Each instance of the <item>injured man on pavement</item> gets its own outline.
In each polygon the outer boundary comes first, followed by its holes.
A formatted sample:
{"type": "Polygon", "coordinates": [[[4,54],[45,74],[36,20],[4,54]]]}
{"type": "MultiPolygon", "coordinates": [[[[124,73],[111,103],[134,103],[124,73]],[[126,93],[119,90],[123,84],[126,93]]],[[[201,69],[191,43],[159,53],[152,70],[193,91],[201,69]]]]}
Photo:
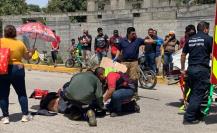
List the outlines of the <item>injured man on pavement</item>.
{"type": "MultiPolygon", "coordinates": [[[[38,112],[42,111],[46,112],[47,111],[47,114],[51,114],[48,111],[50,111],[58,113],[62,113],[66,116],[73,120],[84,120],[88,121],[89,125],[92,126],[97,126],[97,124],[96,115],[105,116],[107,111],[114,114],[114,109],[115,105],[113,105],[118,103],[118,104],[120,108],[119,102],[114,102],[114,99],[110,100],[113,102],[108,106],[104,105],[103,101],[108,102],[107,100],[109,97],[105,100],[105,95],[107,95],[108,91],[105,86],[107,86],[107,79],[104,75],[105,70],[106,69],[98,67],[94,72],[90,71],[80,73],[75,75],[71,78],[70,82],[68,82],[57,92],[51,92],[46,95],[40,102],[40,109],[38,112]],[[103,98],[103,93],[105,90],[104,99],[103,98]]],[[[139,107],[134,100],[130,101],[131,97],[131,95],[128,103],[126,103],[126,98],[122,99],[124,100],[123,107],[122,105],[123,110],[116,110],[118,111],[122,111],[130,109],[131,112],[138,112],[138,107],[139,107]],[[129,106],[135,106],[136,109],[131,110],[133,108],[129,106]]],[[[118,99],[122,97],[122,95],[117,98],[118,99]]],[[[121,113],[117,111],[118,115],[121,113]]],[[[117,95],[116,93],[113,94],[117,95]]]]}

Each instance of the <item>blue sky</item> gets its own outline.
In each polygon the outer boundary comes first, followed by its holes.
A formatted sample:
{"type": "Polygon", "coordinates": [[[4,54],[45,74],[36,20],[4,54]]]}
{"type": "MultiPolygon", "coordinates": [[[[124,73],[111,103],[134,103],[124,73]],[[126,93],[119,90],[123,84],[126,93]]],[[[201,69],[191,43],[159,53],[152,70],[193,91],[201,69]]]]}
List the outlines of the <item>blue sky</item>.
{"type": "Polygon", "coordinates": [[[25,1],[29,4],[33,4],[38,5],[41,7],[46,7],[48,3],[48,0],[27,0],[25,1]]]}

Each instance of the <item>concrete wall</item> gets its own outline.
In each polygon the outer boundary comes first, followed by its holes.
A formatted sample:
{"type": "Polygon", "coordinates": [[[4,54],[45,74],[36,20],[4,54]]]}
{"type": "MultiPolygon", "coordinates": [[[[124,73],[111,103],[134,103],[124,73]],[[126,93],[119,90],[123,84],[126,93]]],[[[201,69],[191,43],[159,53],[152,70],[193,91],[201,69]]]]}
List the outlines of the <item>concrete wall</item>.
{"type": "MultiPolygon", "coordinates": [[[[153,28],[158,30],[158,34],[163,38],[171,30],[176,31],[177,39],[184,35],[185,28],[188,24],[192,24],[196,25],[200,20],[205,20],[210,22],[212,27],[214,26],[214,21],[215,5],[204,5],[202,6],[195,6],[190,8],[182,7],[178,8],[173,6],[169,7],[154,7],[141,9],[129,10],[120,10],[96,12],[93,11],[93,8],[89,8],[90,12],[82,12],[63,14],[49,14],[47,15],[43,14],[35,16],[34,15],[20,16],[9,16],[1,17],[3,21],[3,26],[8,24],[12,24],[18,26],[22,24],[22,18],[42,17],[46,17],[47,25],[53,29],[55,29],[57,34],[61,36],[62,40],[60,48],[62,48],[60,52],[64,59],[67,58],[67,53],[66,51],[70,44],[70,40],[74,37],[77,41],[78,36],[81,36],[83,29],[87,29],[94,39],[97,34],[97,28],[102,27],[107,35],[111,36],[114,29],[118,29],[121,35],[125,37],[127,27],[132,26],[136,28],[138,36],[144,38],[147,34],[148,28],[153,28]],[[68,16],[77,16],[82,15],[88,16],[88,22],[84,23],[71,23],[68,16]],[[140,17],[133,17],[133,13],[140,13],[140,17]],[[98,19],[97,15],[102,15],[102,19],[98,19]]],[[[44,42],[37,39],[37,45],[40,51],[45,49],[49,51],[50,47],[49,43],[44,42]]],[[[213,33],[213,29],[211,28],[211,34],[213,33]]],[[[156,4],[152,6],[157,6],[156,4]]]]}

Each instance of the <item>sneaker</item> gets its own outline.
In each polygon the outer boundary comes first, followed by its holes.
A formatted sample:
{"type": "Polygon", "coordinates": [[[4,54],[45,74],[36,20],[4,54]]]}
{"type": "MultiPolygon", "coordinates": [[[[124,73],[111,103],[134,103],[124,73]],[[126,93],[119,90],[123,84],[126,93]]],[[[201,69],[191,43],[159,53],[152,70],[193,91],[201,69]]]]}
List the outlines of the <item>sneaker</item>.
{"type": "Polygon", "coordinates": [[[179,109],[179,110],[178,114],[183,115],[185,112],[185,105],[182,105],[179,109]]]}
{"type": "Polygon", "coordinates": [[[33,119],[32,115],[28,114],[29,115],[23,115],[21,121],[22,122],[27,122],[32,120],[33,119]]]}
{"type": "Polygon", "coordinates": [[[90,110],[87,111],[87,114],[89,126],[97,126],[97,123],[95,113],[94,111],[90,109],[90,110]]]}
{"type": "Polygon", "coordinates": [[[118,113],[112,112],[110,115],[110,117],[116,117],[124,115],[122,113],[118,113]]]}
{"type": "Polygon", "coordinates": [[[110,117],[117,117],[118,115],[118,114],[113,112],[113,113],[110,114],[110,117]]]}
{"type": "Polygon", "coordinates": [[[185,120],[183,121],[183,125],[190,125],[199,124],[200,122],[200,120],[189,121],[185,120]]]}
{"type": "Polygon", "coordinates": [[[1,119],[2,123],[5,124],[9,124],[10,123],[9,118],[10,117],[5,117],[1,119]]]}
{"type": "Polygon", "coordinates": [[[140,106],[136,103],[134,106],[135,111],[136,113],[140,113],[140,106]]]}

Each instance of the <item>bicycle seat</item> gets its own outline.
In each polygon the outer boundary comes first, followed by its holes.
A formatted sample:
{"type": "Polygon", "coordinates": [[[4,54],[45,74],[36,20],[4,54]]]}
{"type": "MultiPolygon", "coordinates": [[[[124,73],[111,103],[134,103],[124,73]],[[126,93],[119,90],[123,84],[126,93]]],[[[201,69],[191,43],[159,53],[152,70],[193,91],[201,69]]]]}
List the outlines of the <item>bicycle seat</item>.
{"type": "Polygon", "coordinates": [[[48,52],[44,50],[43,49],[42,53],[45,54],[48,52]]]}

